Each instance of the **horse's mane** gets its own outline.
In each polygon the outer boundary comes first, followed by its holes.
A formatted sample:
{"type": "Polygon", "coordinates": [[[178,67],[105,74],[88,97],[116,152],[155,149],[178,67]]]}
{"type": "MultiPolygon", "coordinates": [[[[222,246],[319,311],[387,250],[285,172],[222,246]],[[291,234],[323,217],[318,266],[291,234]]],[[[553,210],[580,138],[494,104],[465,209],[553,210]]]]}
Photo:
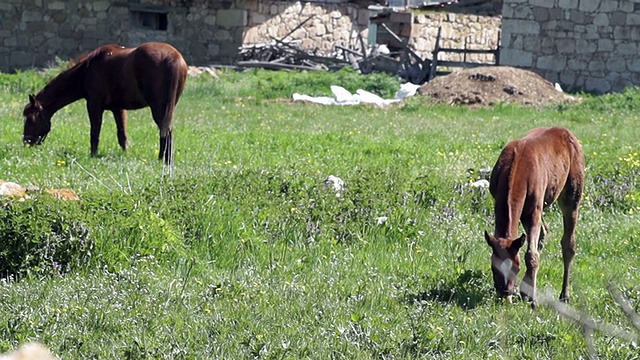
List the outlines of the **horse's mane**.
{"type": "Polygon", "coordinates": [[[97,57],[101,55],[106,51],[105,47],[100,47],[88,53],[84,54],[82,54],[71,61],[73,65],[72,68],[78,66],[89,66],[90,62],[97,57]]]}
{"type": "Polygon", "coordinates": [[[109,50],[104,47],[100,47],[84,55],[81,55],[74,59],[69,61],[69,66],[48,82],[36,96],[37,99],[43,101],[45,107],[48,105],[44,99],[48,98],[47,93],[66,81],[70,78],[78,76],[82,76],[83,72],[93,60],[99,57],[109,50]]]}

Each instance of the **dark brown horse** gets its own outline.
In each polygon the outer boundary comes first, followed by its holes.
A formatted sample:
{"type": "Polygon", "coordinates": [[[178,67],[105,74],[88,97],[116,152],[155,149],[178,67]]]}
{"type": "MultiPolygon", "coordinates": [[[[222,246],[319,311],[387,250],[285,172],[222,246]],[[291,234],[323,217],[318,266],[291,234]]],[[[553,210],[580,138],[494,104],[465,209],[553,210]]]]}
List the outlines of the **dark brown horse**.
{"type": "Polygon", "coordinates": [[[111,111],[115,118],[119,145],[125,151],[127,147],[127,110],[139,109],[147,106],[151,108],[152,116],[159,129],[160,135],[160,144],[159,159],[164,159],[166,164],[171,164],[173,160],[172,130],[174,109],[185,86],[188,67],[181,54],[173,46],[163,43],[146,43],[134,48],[126,48],[115,45],[107,45],[96,49],[67,70],[61,73],[47,84],[37,95],[29,95],[29,102],[23,111],[24,119],[23,141],[27,144],[39,144],[44,141],[51,128],[51,117],[61,108],[80,99],[86,99],[86,105],[91,124],[90,137],[92,157],[96,155],[102,123],[102,115],[105,110],[111,111]]]}
{"type": "Polygon", "coordinates": [[[520,269],[519,250],[528,239],[528,246],[525,254],[526,272],[520,290],[524,299],[530,299],[534,308],[536,304],[536,279],[540,262],[539,253],[540,242],[544,237],[544,230],[542,226],[542,213],[544,208],[557,201],[563,215],[564,230],[561,242],[564,265],[563,283],[560,299],[565,301],[569,300],[569,281],[571,264],[576,251],[576,241],[575,234],[584,182],[584,156],[579,143],[575,136],[567,129],[554,127],[555,128],[538,128],[531,131],[522,139],[510,141],[502,151],[492,171],[490,181],[490,192],[495,200],[495,230],[493,236],[485,231],[485,239],[492,249],[492,270],[495,289],[500,297],[506,297],[510,300],[515,291],[515,279],[520,269]],[[523,225],[525,233],[517,238],[519,222],[523,225]]]}

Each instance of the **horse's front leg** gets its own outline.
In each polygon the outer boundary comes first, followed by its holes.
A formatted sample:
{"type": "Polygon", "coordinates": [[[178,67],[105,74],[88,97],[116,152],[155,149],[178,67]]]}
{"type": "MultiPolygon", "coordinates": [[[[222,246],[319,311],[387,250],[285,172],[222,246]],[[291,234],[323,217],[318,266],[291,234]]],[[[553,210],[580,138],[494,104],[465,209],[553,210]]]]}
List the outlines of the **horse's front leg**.
{"type": "Polygon", "coordinates": [[[91,156],[96,156],[99,142],[100,133],[101,131],[103,110],[101,106],[98,106],[87,100],[87,110],[89,115],[90,123],[90,136],[91,152],[91,156]]]}
{"type": "Polygon", "coordinates": [[[127,150],[128,145],[127,136],[127,114],[126,110],[122,109],[112,110],[116,124],[117,130],[117,135],[119,144],[123,151],[127,150]]]}
{"type": "Polygon", "coordinates": [[[527,249],[525,255],[525,262],[527,267],[523,281],[520,287],[521,296],[526,300],[531,300],[533,308],[537,307],[536,289],[537,275],[540,263],[540,256],[538,248],[541,224],[541,210],[536,210],[531,216],[529,220],[523,221],[528,240],[527,249]]]}

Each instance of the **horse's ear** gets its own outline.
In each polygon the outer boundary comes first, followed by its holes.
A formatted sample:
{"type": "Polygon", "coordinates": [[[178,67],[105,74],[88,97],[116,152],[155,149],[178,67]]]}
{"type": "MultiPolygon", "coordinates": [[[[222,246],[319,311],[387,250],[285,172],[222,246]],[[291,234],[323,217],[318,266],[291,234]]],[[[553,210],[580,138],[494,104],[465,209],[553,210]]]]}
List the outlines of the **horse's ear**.
{"type": "Polygon", "coordinates": [[[32,105],[34,105],[36,100],[35,99],[35,95],[31,94],[29,94],[29,100],[32,105]]]}
{"type": "Polygon", "coordinates": [[[513,249],[517,251],[518,250],[523,246],[526,241],[527,238],[526,233],[523,233],[520,237],[514,240],[513,241],[511,246],[512,248],[513,249]]]}
{"type": "Polygon", "coordinates": [[[488,245],[493,248],[496,243],[496,239],[492,236],[485,230],[484,233],[485,240],[486,240],[488,245]]]}

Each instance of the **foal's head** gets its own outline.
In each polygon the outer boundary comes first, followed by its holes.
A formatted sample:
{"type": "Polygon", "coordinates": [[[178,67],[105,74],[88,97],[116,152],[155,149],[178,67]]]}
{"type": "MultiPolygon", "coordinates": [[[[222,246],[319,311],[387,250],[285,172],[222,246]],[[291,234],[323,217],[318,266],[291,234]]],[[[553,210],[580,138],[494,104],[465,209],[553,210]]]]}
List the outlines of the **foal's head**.
{"type": "Polygon", "coordinates": [[[45,112],[41,103],[36,99],[34,95],[29,95],[29,102],[25,107],[23,111],[24,120],[23,143],[31,145],[37,145],[43,142],[50,130],[51,126],[51,121],[50,123],[51,116],[45,112]]]}
{"type": "Polygon", "coordinates": [[[490,235],[485,231],[484,235],[487,242],[492,249],[491,263],[494,282],[494,286],[497,292],[498,296],[502,298],[509,297],[515,294],[515,287],[516,277],[520,269],[520,260],[519,251],[526,240],[526,234],[522,234],[519,238],[513,239],[501,238],[490,235]]]}

